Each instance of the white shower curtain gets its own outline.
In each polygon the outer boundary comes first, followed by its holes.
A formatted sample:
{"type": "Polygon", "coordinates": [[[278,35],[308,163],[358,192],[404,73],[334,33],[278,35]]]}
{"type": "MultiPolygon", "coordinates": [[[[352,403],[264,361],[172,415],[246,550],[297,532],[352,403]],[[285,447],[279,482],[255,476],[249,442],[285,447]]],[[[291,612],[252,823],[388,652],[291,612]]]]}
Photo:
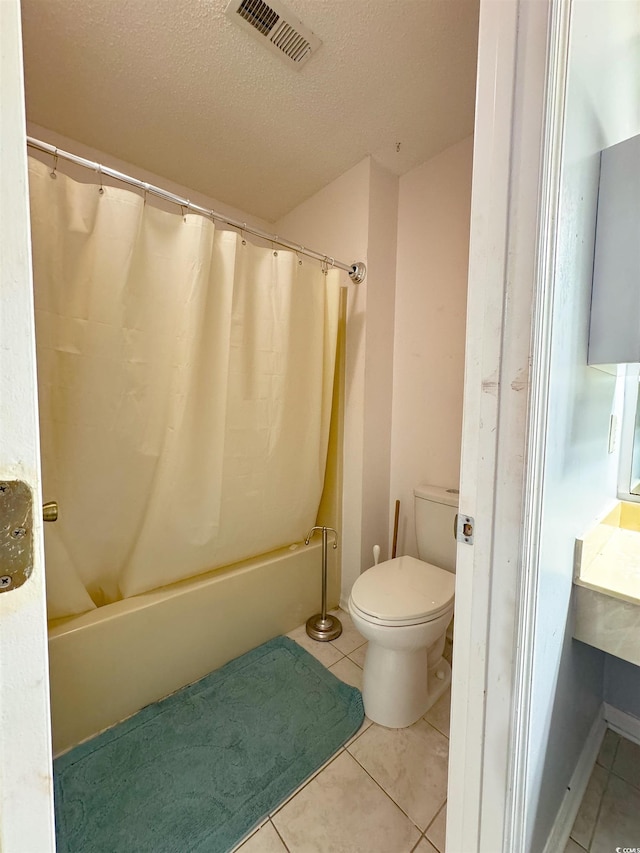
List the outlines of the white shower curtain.
{"type": "Polygon", "coordinates": [[[81,184],[60,173],[52,180],[49,166],[29,158],[44,495],[59,502],[60,519],[45,530],[49,618],[75,614],[300,540],[315,520],[324,481],[337,337],[339,287],[337,270],[324,275],[318,265],[291,252],[257,247],[201,216],[168,213],[145,203],[141,196],[124,189],[81,184]]]}

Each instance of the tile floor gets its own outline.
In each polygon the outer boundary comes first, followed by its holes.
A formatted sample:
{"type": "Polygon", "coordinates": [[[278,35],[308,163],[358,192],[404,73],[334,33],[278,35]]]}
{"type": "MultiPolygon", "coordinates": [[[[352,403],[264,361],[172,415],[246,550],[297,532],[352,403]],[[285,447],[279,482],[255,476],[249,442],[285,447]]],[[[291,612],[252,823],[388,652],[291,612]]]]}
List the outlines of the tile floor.
{"type": "Polygon", "coordinates": [[[618,849],[640,849],[640,746],[622,737],[611,730],[607,730],[598,758],[586,790],[564,853],[611,853],[618,849]]]}
{"type": "MultiPolygon", "coordinates": [[[[252,835],[235,849],[240,853],[410,853],[444,853],[450,696],[449,690],[425,716],[408,729],[393,730],[378,726],[366,718],[359,732],[292,796],[275,810],[252,835]]],[[[303,625],[288,635],[311,653],[339,678],[349,684],[361,688],[366,641],[355,629],[348,614],[342,611],[335,611],[343,623],[343,634],[332,643],[318,643],[308,638],[303,625]]]]}

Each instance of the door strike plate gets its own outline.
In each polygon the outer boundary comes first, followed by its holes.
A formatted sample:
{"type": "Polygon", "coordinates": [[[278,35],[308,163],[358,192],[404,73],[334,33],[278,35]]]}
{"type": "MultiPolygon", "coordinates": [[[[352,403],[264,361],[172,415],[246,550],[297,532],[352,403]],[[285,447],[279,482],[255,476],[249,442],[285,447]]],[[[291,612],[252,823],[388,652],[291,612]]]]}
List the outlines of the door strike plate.
{"type": "Polygon", "coordinates": [[[456,514],[456,541],[472,545],[474,540],[474,527],[475,525],[474,518],[463,514],[456,514]]]}
{"type": "Polygon", "coordinates": [[[29,487],[24,481],[0,481],[0,593],[11,591],[20,587],[27,581],[33,571],[33,498],[29,487]]]}

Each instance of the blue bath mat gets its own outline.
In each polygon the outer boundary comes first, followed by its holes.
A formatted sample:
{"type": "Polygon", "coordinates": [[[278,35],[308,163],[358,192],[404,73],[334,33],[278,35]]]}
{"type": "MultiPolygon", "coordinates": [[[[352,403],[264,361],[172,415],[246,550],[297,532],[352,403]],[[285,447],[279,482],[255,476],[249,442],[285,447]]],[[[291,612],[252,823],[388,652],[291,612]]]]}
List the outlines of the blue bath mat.
{"type": "Polygon", "coordinates": [[[54,761],[57,851],[63,853],[225,853],[350,738],[361,725],[364,715],[360,691],[339,681],[314,658],[289,638],[279,637],[234,660],[194,684],[151,706],[54,761]]]}

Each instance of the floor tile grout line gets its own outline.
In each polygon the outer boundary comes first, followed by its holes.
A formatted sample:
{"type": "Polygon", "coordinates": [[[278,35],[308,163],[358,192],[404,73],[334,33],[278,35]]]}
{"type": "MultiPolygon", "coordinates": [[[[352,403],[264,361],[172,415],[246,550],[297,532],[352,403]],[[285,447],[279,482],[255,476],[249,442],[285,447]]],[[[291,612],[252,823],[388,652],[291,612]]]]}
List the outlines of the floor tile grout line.
{"type": "MultiPolygon", "coordinates": [[[[290,802],[324,771],[342,752],[346,752],[375,784],[388,800],[394,804],[417,830],[421,834],[412,850],[411,853],[415,851],[423,839],[435,847],[427,837],[426,833],[446,805],[446,798],[424,830],[413,820],[405,810],[382,785],[360,762],[349,750],[371,726],[371,724],[357,734],[335,754],[331,760],[304,783],[304,785],[269,815],[269,819],[277,831],[272,819],[290,802]]],[[[345,653],[331,642],[331,645],[342,655],[338,660],[329,665],[321,662],[329,672],[335,666],[346,658],[361,670],[364,668],[349,656],[365,645],[367,641],[363,639],[362,643],[350,651],[345,653]]],[[[441,736],[449,740],[448,736],[428,720],[422,717],[429,726],[441,736]]],[[[285,842],[278,833],[283,843],[285,842]]]]}
{"type": "Polygon", "coordinates": [[[353,649],[352,649],[348,652],[344,652],[340,649],[336,647],[333,647],[338,651],[344,656],[349,656],[360,649],[364,643],[359,646],[353,649]]]}
{"type": "Polygon", "coordinates": [[[416,853],[417,849],[421,843],[425,835],[421,834],[414,847],[412,848],[411,849],[410,853],[416,853]]]}
{"type": "Polygon", "coordinates": [[[275,825],[271,819],[271,817],[269,817],[269,822],[273,828],[284,847],[287,852],[288,853],[292,853],[275,825]]]}
{"type": "MultiPolygon", "coordinates": [[[[421,833],[421,837],[426,837],[425,833],[435,820],[438,815],[447,802],[446,797],[443,804],[437,811],[435,815],[423,831],[400,805],[369,772],[350,751],[350,747],[371,727],[369,726],[354,737],[344,748],[349,754],[393,803],[399,808],[421,833]]],[[[436,732],[449,741],[449,737],[422,716],[422,719],[436,732]]],[[[357,666],[359,666],[355,661],[351,661],[357,666]]],[[[420,838],[417,843],[420,844],[420,838]]]]}
{"type": "MultiPolygon", "coordinates": [[[[440,807],[433,817],[433,819],[429,825],[426,828],[424,832],[424,836],[432,847],[436,847],[437,853],[445,853],[440,848],[436,846],[430,838],[427,838],[427,833],[431,828],[438,818],[438,816],[442,810],[447,808],[447,800],[445,799],[444,803],[440,807]]],[[[446,836],[446,823],[447,819],[445,814],[445,838],[446,836]]]]}
{"type": "MultiPolygon", "coordinates": [[[[373,721],[370,721],[367,727],[358,731],[343,747],[345,751],[349,751],[349,747],[355,743],[364,733],[370,729],[371,725],[373,725],[373,721]]],[[[362,724],[364,726],[364,720],[362,724]]]]}
{"type": "Polygon", "coordinates": [[[240,853],[242,847],[262,829],[269,820],[268,815],[265,819],[260,821],[256,826],[240,839],[232,849],[230,853],[240,853]]]}
{"type": "Polygon", "coordinates": [[[601,746],[595,763],[610,773],[616,758],[620,742],[624,738],[619,733],[609,727],[607,727],[606,731],[601,743],[601,746]],[[617,740],[616,740],[609,767],[600,762],[602,746],[606,737],[609,732],[616,736],[617,740]]]}
{"type": "Polygon", "coordinates": [[[339,755],[346,751],[346,747],[343,746],[320,768],[305,781],[296,791],[291,794],[268,815],[268,819],[271,820],[287,805],[294,799],[313,781],[339,757],[339,755]]]}
{"type": "Polygon", "coordinates": [[[389,799],[394,803],[407,818],[416,828],[421,834],[427,830],[422,830],[418,825],[408,814],[393,798],[375,778],[347,748],[346,750],[353,759],[381,790],[385,795],[389,799]]]}
{"type": "Polygon", "coordinates": [[[357,662],[352,660],[349,655],[350,654],[344,654],[342,658],[338,661],[337,661],[329,667],[326,668],[330,669],[338,663],[340,663],[342,660],[347,659],[361,670],[363,669],[357,662]]]}
{"type": "MultiPolygon", "coordinates": [[[[595,818],[588,842],[587,853],[591,850],[592,845],[600,817],[603,802],[608,788],[612,773],[610,769],[607,772],[607,779],[602,792],[598,805],[595,818]]],[[[614,758],[617,750],[617,745],[614,754],[614,758]]]]}
{"type": "Polygon", "coordinates": [[[640,791],[640,784],[636,784],[628,779],[610,769],[609,774],[628,785],[636,791],[640,791]]]}
{"type": "Polygon", "coordinates": [[[610,769],[608,767],[609,773],[627,784],[635,790],[640,790],[640,783],[636,784],[628,779],[622,776],[614,770],[614,767],[618,752],[622,741],[626,741],[633,744],[636,741],[632,741],[622,735],[618,734],[618,740],[614,750],[610,769]]]}
{"type": "Polygon", "coordinates": [[[442,849],[439,847],[433,842],[428,838],[425,830],[425,832],[423,836],[424,840],[434,848],[437,852],[438,853],[445,853],[444,849],[442,849]]]}
{"type": "Polygon", "coordinates": [[[618,776],[613,773],[613,768],[617,755],[621,740],[619,735],[613,751],[610,766],[606,768],[607,774],[607,779],[601,795],[592,829],[589,837],[589,841],[587,849],[587,853],[591,850],[596,831],[600,817],[604,800],[612,775],[618,776]]]}
{"type": "MultiPolygon", "coordinates": [[[[429,721],[425,714],[421,719],[425,721],[428,725],[441,735],[447,739],[447,741],[450,741],[450,736],[443,732],[434,724],[429,721]]],[[[429,711],[425,712],[429,714],[429,711]]]]}
{"type": "MultiPolygon", "coordinates": [[[[440,850],[440,848],[436,846],[434,842],[429,839],[426,834],[427,830],[424,830],[421,835],[416,845],[410,853],[414,853],[423,840],[426,842],[438,852],[436,853],[444,853],[444,850],[440,850]]],[[[446,806],[446,800],[445,803],[446,806]]]]}

